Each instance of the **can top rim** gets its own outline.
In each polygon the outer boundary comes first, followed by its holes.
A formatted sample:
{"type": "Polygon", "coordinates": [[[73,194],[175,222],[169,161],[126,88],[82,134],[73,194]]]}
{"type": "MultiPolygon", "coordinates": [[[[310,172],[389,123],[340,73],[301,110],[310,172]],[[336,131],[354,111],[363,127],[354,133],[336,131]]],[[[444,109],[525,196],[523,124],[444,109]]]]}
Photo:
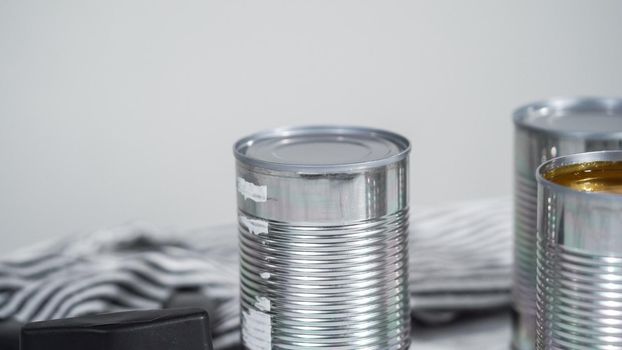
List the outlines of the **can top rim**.
{"type": "Polygon", "coordinates": [[[609,192],[592,192],[582,191],[558,184],[544,177],[545,173],[555,168],[568,165],[602,161],[622,161],[622,150],[608,150],[602,151],[580,153],[557,157],[549,160],[541,164],[536,170],[535,176],[538,183],[544,186],[555,189],[558,192],[567,193],[594,198],[608,199],[613,200],[622,201],[622,194],[618,194],[609,192]]]}
{"type": "Polygon", "coordinates": [[[313,125],[309,126],[284,127],[258,132],[245,137],[236,142],[233,147],[233,151],[237,160],[244,164],[270,170],[288,172],[312,173],[314,174],[355,171],[379,167],[399,162],[408,156],[411,148],[408,139],[396,133],[380,129],[352,126],[313,125]],[[356,151],[362,150],[364,154],[359,154],[353,158],[344,157],[345,161],[326,162],[322,161],[307,161],[299,157],[301,151],[304,152],[305,144],[317,137],[328,139],[327,143],[323,146],[330,150],[341,143],[351,146],[356,151]],[[283,158],[274,155],[278,147],[295,145],[298,143],[303,146],[297,150],[299,158],[280,160],[283,158]],[[252,154],[255,151],[264,153],[252,154]]]}
{"type": "Polygon", "coordinates": [[[553,135],[597,140],[622,138],[622,98],[610,97],[556,97],[531,103],[522,106],[516,109],[513,113],[513,120],[515,125],[529,130],[553,135]],[[615,118],[620,118],[620,129],[614,131],[586,130],[579,127],[575,129],[566,129],[556,128],[552,126],[545,126],[541,123],[537,123],[534,121],[553,120],[559,120],[569,116],[575,116],[587,113],[586,117],[597,115],[608,116],[615,118]]]}

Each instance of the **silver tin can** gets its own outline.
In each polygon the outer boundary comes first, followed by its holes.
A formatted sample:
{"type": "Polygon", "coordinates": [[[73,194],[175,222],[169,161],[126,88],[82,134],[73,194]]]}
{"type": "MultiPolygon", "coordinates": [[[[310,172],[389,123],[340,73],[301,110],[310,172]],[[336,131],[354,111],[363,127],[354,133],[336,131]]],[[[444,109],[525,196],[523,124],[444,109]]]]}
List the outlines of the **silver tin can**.
{"type": "Polygon", "coordinates": [[[410,323],[408,279],[408,159],[410,148],[408,140],[396,134],[376,129],[349,127],[315,126],[278,129],[252,135],[237,142],[233,148],[236,156],[241,277],[242,347],[249,350],[288,349],[383,350],[408,348],[410,323]]]}
{"type": "Polygon", "coordinates": [[[577,154],[554,159],[542,165],[538,170],[537,298],[537,330],[536,349],[593,350],[622,349],[622,194],[602,192],[584,192],[552,182],[543,177],[545,173],[565,165],[605,161],[622,162],[622,151],[607,151],[577,154]]]}
{"type": "Polygon", "coordinates": [[[513,348],[520,350],[533,350],[535,345],[536,252],[537,184],[534,175],[537,167],[542,163],[554,157],[589,151],[610,150],[622,149],[622,99],[606,98],[557,98],[523,106],[515,111],[513,115],[515,126],[514,155],[514,265],[512,294],[514,314],[513,348]]]}

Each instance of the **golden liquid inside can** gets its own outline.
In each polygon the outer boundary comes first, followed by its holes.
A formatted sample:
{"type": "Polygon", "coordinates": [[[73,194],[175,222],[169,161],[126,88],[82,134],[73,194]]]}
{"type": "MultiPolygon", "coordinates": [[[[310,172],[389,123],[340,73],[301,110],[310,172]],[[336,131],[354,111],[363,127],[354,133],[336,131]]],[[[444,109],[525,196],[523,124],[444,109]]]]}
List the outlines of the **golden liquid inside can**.
{"type": "Polygon", "coordinates": [[[622,161],[597,161],[591,162],[568,165],[553,169],[544,174],[544,178],[554,183],[580,191],[587,192],[604,192],[618,194],[622,194],[622,161]]]}

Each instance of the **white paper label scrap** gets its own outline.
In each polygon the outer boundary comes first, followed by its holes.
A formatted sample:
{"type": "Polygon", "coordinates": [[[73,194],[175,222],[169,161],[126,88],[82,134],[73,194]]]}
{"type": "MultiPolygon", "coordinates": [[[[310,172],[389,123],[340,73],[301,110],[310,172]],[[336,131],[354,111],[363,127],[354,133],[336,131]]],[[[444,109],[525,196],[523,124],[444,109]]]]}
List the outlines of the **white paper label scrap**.
{"type": "Polygon", "coordinates": [[[258,310],[249,309],[249,310],[242,313],[243,342],[246,347],[251,350],[272,350],[271,341],[271,319],[270,315],[261,311],[270,311],[270,301],[264,297],[256,297],[257,302],[255,304],[258,310]]]}
{"type": "Polygon", "coordinates": [[[250,233],[255,235],[264,234],[268,234],[268,222],[263,220],[256,219],[252,219],[242,215],[240,215],[239,218],[241,224],[247,228],[250,233]]]}
{"type": "Polygon", "coordinates": [[[271,305],[270,300],[265,297],[256,297],[256,300],[255,307],[261,311],[270,311],[271,307],[271,305]]]}
{"type": "Polygon", "coordinates": [[[239,193],[243,196],[245,200],[250,199],[256,202],[263,202],[267,201],[267,186],[256,185],[238,176],[237,181],[237,189],[239,193]]]}

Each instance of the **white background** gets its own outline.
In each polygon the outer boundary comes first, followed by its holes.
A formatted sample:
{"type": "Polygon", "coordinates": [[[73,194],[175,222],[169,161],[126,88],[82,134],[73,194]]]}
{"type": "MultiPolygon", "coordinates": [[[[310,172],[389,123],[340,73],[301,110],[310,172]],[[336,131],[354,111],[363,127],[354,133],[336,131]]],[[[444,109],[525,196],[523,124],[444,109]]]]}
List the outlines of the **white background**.
{"type": "Polygon", "coordinates": [[[0,0],[0,254],[45,238],[106,227],[137,219],[181,229],[235,221],[234,163],[230,146],[236,139],[254,131],[278,126],[317,123],[358,124],[385,128],[402,133],[412,140],[412,202],[419,204],[511,194],[512,109],[531,100],[557,95],[620,95],[622,91],[622,0],[578,1],[380,1],[305,0],[219,1],[24,1],[0,0]]]}

